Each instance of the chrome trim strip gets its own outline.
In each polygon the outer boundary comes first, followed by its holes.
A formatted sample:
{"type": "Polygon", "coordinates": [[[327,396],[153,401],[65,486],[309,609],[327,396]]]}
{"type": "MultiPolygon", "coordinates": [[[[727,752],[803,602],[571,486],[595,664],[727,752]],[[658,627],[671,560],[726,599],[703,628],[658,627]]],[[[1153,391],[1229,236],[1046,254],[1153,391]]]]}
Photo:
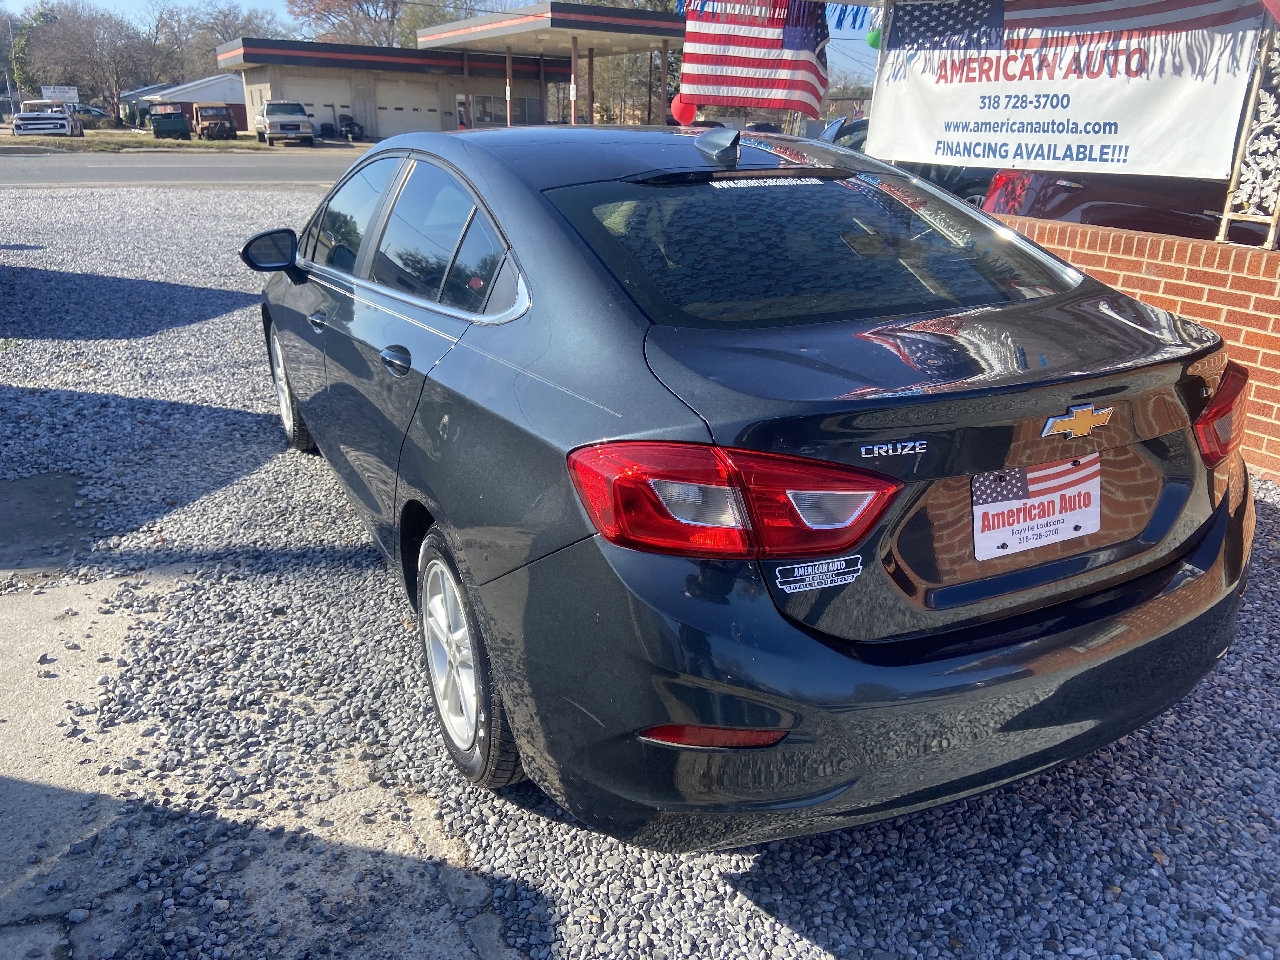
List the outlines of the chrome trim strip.
{"type": "MultiPolygon", "coordinates": [[[[355,290],[375,291],[382,297],[430,312],[440,313],[463,322],[487,325],[499,325],[521,317],[531,306],[531,299],[523,275],[517,270],[517,292],[516,301],[510,309],[494,315],[476,315],[441,304],[402,294],[371,282],[347,275],[355,290]]],[[[459,338],[391,308],[384,302],[376,302],[355,292],[350,292],[323,276],[313,265],[309,270],[313,281],[332,292],[351,297],[356,302],[382,310],[397,318],[456,343],[459,338]]]]}

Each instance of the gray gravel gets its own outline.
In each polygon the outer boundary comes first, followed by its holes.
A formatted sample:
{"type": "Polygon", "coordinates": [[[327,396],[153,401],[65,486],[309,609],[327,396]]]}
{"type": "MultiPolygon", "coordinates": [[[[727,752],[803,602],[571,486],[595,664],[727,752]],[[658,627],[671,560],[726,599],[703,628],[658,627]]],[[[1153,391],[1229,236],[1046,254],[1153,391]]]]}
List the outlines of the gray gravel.
{"type": "MultiPolygon", "coordinates": [[[[81,478],[79,495],[93,512],[65,577],[87,583],[122,576],[107,607],[150,614],[119,661],[103,665],[100,700],[71,711],[83,729],[138,725],[154,746],[120,766],[96,771],[97,789],[124,799],[135,830],[154,829],[143,861],[125,836],[97,838],[93,864],[150,893],[130,915],[104,915],[99,904],[68,904],[67,924],[97,931],[94,957],[225,957],[422,954],[433,934],[415,921],[442,904],[413,901],[414,877],[439,876],[440,862],[400,863],[367,877],[306,832],[358,770],[387,800],[360,817],[393,830],[424,793],[483,883],[444,905],[459,922],[498,917],[507,946],[529,957],[1270,957],[1280,946],[1276,621],[1280,614],[1280,488],[1261,482],[1254,575],[1235,648],[1192,695],[1146,728],[1090,757],[978,798],[863,828],[712,855],[670,856],[640,851],[583,830],[528,783],[494,796],[461,782],[436,744],[408,605],[321,459],[287,451],[277,422],[256,312],[258,281],[234,255],[246,235],[272,225],[302,223],[317,199],[313,194],[160,190],[64,191],[0,190],[0,481],[65,470],[81,478]],[[342,896],[289,887],[273,924],[252,909],[235,876],[256,858],[282,857],[287,843],[307,849],[306,864],[327,863],[342,896]],[[159,592],[138,572],[177,564],[180,584],[159,592]],[[298,827],[255,834],[253,817],[295,817],[298,827]],[[320,934],[290,937],[290,914],[308,913],[320,934]],[[188,224],[171,211],[202,209],[188,224]],[[249,826],[201,828],[226,818],[249,826]]],[[[12,577],[0,592],[32,587],[12,577]]]]}

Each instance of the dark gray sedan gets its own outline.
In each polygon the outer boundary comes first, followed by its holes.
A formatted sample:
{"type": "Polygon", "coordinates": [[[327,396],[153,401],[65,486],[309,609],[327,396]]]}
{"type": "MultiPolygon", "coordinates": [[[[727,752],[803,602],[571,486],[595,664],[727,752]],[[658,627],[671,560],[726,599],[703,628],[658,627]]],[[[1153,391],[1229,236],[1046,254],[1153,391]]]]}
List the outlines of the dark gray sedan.
{"type": "Polygon", "coordinates": [[[972,794],[1093,750],[1154,717],[1189,690],[1230,645],[1253,532],[1253,506],[1240,446],[1247,378],[1212,332],[1094,282],[990,219],[907,174],[839,148],[775,135],[712,131],[545,127],[392,138],[343,176],[300,235],[281,229],[251,239],[241,256],[269,278],[261,316],[285,430],[293,447],[323,452],[416,604],[443,743],[466,777],[495,788],[527,776],[590,826],[636,843],[671,850],[722,847],[865,822],[972,794]]]}

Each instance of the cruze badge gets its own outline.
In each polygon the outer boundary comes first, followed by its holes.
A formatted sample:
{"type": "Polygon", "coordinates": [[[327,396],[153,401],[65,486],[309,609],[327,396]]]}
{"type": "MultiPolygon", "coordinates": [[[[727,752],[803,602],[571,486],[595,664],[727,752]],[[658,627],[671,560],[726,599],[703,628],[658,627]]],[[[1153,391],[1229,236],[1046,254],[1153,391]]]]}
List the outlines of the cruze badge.
{"type": "Polygon", "coordinates": [[[1046,437],[1064,433],[1069,439],[1079,437],[1088,436],[1095,427],[1106,425],[1110,419],[1114,408],[1096,408],[1091,404],[1069,406],[1068,414],[1048,418],[1041,436],[1046,437]]]}
{"type": "Polygon", "coordinates": [[[893,456],[917,454],[923,454],[927,452],[927,441],[901,441],[896,443],[884,444],[864,445],[860,447],[860,453],[863,458],[870,458],[884,456],[893,456]]]}

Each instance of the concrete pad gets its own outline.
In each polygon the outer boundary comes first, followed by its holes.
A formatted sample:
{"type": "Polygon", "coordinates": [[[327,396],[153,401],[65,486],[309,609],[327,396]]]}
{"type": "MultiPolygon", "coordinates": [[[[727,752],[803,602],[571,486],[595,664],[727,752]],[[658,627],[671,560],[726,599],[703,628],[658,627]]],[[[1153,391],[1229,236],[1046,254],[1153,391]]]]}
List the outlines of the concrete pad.
{"type": "Polygon", "coordinates": [[[91,533],[92,510],[78,494],[82,481],[72,473],[66,472],[0,482],[0,574],[2,580],[7,573],[62,569],[72,551],[85,548],[84,537],[91,533]]]}

